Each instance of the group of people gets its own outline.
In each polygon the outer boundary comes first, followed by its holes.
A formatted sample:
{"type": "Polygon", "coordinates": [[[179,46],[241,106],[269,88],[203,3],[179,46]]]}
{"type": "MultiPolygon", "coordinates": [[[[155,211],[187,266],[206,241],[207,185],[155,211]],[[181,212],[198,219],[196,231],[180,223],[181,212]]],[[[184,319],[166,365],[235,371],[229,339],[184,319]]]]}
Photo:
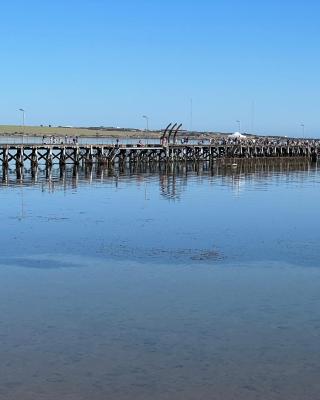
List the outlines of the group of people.
{"type": "MultiPolygon", "coordinates": [[[[179,140],[180,144],[188,144],[189,142],[189,137],[186,137],[179,140]]],[[[166,145],[168,144],[168,138],[166,137],[162,138],[161,139],[161,145],[165,146],[166,145]]],[[[175,144],[179,143],[178,142],[178,141],[175,137],[173,140],[174,145],[175,144]]]]}
{"type": "Polygon", "coordinates": [[[63,137],[51,135],[49,136],[43,136],[42,139],[42,144],[71,144],[75,145],[79,143],[79,139],[78,136],[69,136],[67,135],[63,137]]]}
{"type": "MultiPolygon", "coordinates": [[[[291,138],[257,137],[242,136],[236,137],[232,136],[220,136],[202,139],[197,141],[193,140],[193,144],[203,145],[208,144],[214,146],[240,145],[257,146],[295,146],[320,147],[320,139],[299,139],[291,138]]],[[[42,137],[42,144],[70,144],[75,145],[79,144],[79,136],[69,136],[67,135],[63,137],[51,135],[42,137]]],[[[173,144],[189,144],[189,137],[185,137],[180,139],[173,138],[173,144]]],[[[164,146],[168,145],[168,137],[161,138],[161,145],[164,146]]],[[[137,147],[144,147],[145,145],[142,140],[138,140],[137,147]]],[[[120,147],[120,142],[117,137],[115,145],[116,147],[120,147]]]]}
{"type": "Polygon", "coordinates": [[[257,137],[220,137],[214,138],[209,139],[210,145],[237,145],[241,144],[251,146],[299,146],[320,147],[320,140],[312,139],[307,139],[281,138],[257,137]]]}

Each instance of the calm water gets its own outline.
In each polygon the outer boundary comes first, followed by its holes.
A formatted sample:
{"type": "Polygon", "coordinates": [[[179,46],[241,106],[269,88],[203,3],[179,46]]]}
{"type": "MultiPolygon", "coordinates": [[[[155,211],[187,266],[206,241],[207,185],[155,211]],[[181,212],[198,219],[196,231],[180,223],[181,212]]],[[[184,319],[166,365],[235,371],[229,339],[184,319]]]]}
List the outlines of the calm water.
{"type": "Polygon", "coordinates": [[[0,260],[0,400],[18,400],[193,399],[227,400],[234,399],[318,399],[320,395],[319,373],[320,369],[320,271],[319,254],[320,232],[320,172],[316,166],[303,162],[268,162],[258,161],[232,165],[158,167],[109,171],[80,169],[24,171],[18,173],[12,169],[3,175],[0,190],[1,253],[0,260]]]}

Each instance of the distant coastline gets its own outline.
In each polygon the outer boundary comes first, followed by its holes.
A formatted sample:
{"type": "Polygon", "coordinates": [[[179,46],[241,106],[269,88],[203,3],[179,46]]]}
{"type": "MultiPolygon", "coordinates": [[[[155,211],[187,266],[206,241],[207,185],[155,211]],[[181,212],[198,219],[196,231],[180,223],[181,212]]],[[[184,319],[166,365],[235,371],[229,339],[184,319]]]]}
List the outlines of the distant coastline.
{"type": "MultiPolygon", "coordinates": [[[[104,127],[82,127],[60,126],[33,126],[25,125],[24,127],[21,125],[0,125],[0,137],[9,136],[15,137],[28,136],[32,137],[53,136],[85,137],[90,138],[108,138],[119,139],[119,140],[127,138],[136,139],[159,139],[163,133],[164,130],[151,130],[147,131],[142,129],[130,128],[104,127]]],[[[199,131],[188,131],[183,129],[178,132],[177,137],[185,137],[187,136],[192,139],[208,139],[214,137],[221,136],[225,137],[234,133],[234,132],[199,131]]],[[[278,135],[256,134],[241,132],[246,136],[251,137],[286,138],[306,140],[314,140],[317,138],[314,138],[278,135]]]]}
{"type": "MultiPolygon", "coordinates": [[[[162,130],[149,130],[149,131],[132,128],[97,127],[76,127],[54,126],[36,126],[6,125],[0,125],[0,136],[40,136],[38,137],[47,136],[69,136],[90,137],[113,138],[137,138],[146,139],[148,138],[153,139],[160,138],[163,132],[162,130]]],[[[228,135],[231,133],[213,132],[197,132],[199,131],[188,132],[183,130],[179,132],[178,137],[180,135],[199,138],[207,138],[216,135],[228,135]]]]}

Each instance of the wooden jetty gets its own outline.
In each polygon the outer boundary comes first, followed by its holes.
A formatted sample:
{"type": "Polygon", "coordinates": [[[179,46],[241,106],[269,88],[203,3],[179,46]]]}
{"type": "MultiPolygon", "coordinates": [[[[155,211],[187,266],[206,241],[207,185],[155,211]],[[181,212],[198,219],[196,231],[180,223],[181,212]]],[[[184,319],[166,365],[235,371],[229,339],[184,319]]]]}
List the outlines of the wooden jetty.
{"type": "Polygon", "coordinates": [[[267,145],[261,144],[254,145],[245,143],[235,144],[186,144],[168,143],[143,145],[139,144],[125,144],[119,145],[107,144],[0,144],[0,163],[4,169],[11,163],[15,163],[17,167],[22,167],[25,163],[29,163],[33,166],[44,164],[50,166],[56,163],[63,165],[68,164],[81,165],[99,164],[110,166],[123,163],[182,162],[212,161],[216,159],[229,158],[264,158],[303,157],[316,161],[320,152],[320,148],[315,143],[294,145],[272,144],[267,145]]]}

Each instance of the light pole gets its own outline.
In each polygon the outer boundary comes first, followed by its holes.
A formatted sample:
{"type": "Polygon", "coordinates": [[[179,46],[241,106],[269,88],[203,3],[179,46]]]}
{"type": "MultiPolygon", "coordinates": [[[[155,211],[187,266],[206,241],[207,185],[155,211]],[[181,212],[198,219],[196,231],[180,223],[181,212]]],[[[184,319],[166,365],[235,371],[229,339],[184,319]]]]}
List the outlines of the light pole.
{"type": "Polygon", "coordinates": [[[239,120],[236,121],[238,125],[238,130],[241,135],[241,121],[239,120]]]}
{"type": "Polygon", "coordinates": [[[22,145],[24,142],[24,135],[25,119],[25,110],[21,108],[18,110],[22,112],[22,124],[23,128],[22,139],[22,145]]]}
{"type": "Polygon", "coordinates": [[[142,118],[144,118],[146,121],[146,128],[147,126],[146,131],[149,131],[149,117],[145,115],[143,115],[142,118]]]}
{"type": "Polygon", "coordinates": [[[300,123],[302,124],[300,125],[302,128],[302,138],[304,138],[305,134],[305,127],[304,123],[300,123]]]}
{"type": "Polygon", "coordinates": [[[190,102],[190,132],[192,132],[193,128],[193,100],[191,97],[190,102]]]}

